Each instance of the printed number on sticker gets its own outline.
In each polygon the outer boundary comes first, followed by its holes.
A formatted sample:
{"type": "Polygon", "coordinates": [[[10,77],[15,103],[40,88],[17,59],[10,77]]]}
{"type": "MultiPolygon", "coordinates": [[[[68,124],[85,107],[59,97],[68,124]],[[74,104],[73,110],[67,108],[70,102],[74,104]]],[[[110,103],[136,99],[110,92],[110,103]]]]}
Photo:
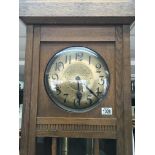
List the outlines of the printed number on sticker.
{"type": "Polygon", "coordinates": [[[112,108],[107,107],[105,108],[101,108],[101,114],[104,115],[112,115],[112,108]]]}

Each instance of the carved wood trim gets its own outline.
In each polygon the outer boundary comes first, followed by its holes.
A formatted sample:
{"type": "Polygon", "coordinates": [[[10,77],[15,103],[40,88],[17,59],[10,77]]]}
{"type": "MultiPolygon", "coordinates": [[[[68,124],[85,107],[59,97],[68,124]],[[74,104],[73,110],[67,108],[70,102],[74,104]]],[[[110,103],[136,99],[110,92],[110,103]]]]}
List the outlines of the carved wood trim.
{"type": "Polygon", "coordinates": [[[63,131],[90,131],[101,132],[110,131],[114,131],[116,130],[116,126],[114,125],[83,125],[73,124],[69,125],[68,123],[68,125],[64,124],[37,124],[37,127],[36,127],[38,131],[60,131],[58,130],[63,131]]]}
{"type": "Polygon", "coordinates": [[[67,117],[69,118],[65,117],[37,117],[37,124],[64,124],[69,125],[73,124],[82,125],[116,125],[116,118],[75,118],[67,117]]]}
{"type": "MultiPolygon", "coordinates": [[[[39,137],[65,137],[80,138],[100,138],[115,139],[117,138],[116,131],[116,126],[114,126],[112,130],[112,131],[105,129],[107,130],[101,131],[96,131],[98,130],[93,131],[85,130],[87,131],[81,130],[67,130],[69,131],[65,130],[55,130],[55,131],[48,129],[40,130],[36,130],[36,136],[39,137]]],[[[98,127],[93,127],[96,128],[98,127]]],[[[109,128],[108,126],[107,128],[109,128]]]]}
{"type": "Polygon", "coordinates": [[[64,136],[72,137],[76,137],[95,138],[107,138],[111,137],[112,138],[116,138],[116,130],[117,132],[116,120],[115,118],[111,119],[105,118],[101,119],[87,118],[89,119],[81,118],[68,118],[58,117],[60,118],[52,117],[39,117],[38,119],[37,117],[36,134],[37,136],[41,136],[58,137],[66,137],[64,136]]]}

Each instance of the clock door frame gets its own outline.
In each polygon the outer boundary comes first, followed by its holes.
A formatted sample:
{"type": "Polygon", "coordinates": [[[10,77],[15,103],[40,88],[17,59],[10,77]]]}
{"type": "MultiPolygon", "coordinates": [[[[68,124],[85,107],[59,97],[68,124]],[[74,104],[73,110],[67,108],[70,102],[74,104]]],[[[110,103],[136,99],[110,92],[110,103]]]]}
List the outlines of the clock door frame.
{"type": "MultiPolygon", "coordinates": [[[[115,40],[113,40],[115,43],[115,79],[116,83],[115,90],[115,94],[116,120],[112,119],[111,118],[111,122],[102,120],[94,121],[97,119],[88,120],[89,126],[92,122],[92,125],[97,125],[102,124],[106,126],[110,125],[114,125],[114,131],[109,128],[108,133],[106,138],[115,138],[117,141],[117,155],[132,155],[132,131],[130,95],[130,43],[129,45],[130,39],[130,29],[129,25],[112,25],[115,29],[115,40]],[[94,123],[97,122],[97,124],[94,123]]],[[[45,33],[42,34],[41,28],[45,25],[27,25],[27,43],[26,47],[25,68],[25,82],[24,99],[24,103],[22,132],[21,155],[35,155],[35,149],[36,149],[35,145],[36,137],[38,137],[38,131],[37,128],[39,124],[39,121],[47,125],[45,128],[47,127],[47,133],[48,131],[48,124],[46,123],[48,119],[44,120],[40,120],[37,116],[38,104],[38,96],[39,80],[40,76],[39,72],[40,58],[40,48],[41,40],[43,36],[49,36],[45,33]]],[[[51,134],[45,134],[45,132],[40,132],[39,136],[43,137],[45,136],[58,137],[59,134],[57,134],[53,131],[54,132],[48,132],[51,134]]],[[[111,31],[110,31],[102,37],[107,41],[110,41],[111,31]]],[[[70,122],[76,123],[75,121],[79,122],[82,120],[75,119],[74,121],[71,117],[70,122]]],[[[93,138],[99,138],[98,133],[94,131],[94,135],[93,138]]],[[[60,38],[56,38],[58,42],[61,41],[61,33],[60,38]]],[[[62,131],[60,136],[66,136],[62,131]]],[[[108,25],[102,25],[101,27],[105,28],[108,25]]],[[[65,117],[64,120],[67,125],[68,119],[67,121],[65,117]]],[[[90,139],[91,135],[92,134],[88,134],[90,139]]],[[[68,25],[69,28],[73,25],[68,25]]],[[[56,120],[61,122],[63,120],[56,120]]],[[[100,38],[97,38],[99,42],[100,38]]],[[[80,136],[78,133],[76,136],[80,136]]],[[[55,143],[55,138],[53,139],[55,143]]],[[[69,137],[69,133],[67,136],[69,137]]],[[[96,36],[93,37],[96,38],[96,36]]]]}

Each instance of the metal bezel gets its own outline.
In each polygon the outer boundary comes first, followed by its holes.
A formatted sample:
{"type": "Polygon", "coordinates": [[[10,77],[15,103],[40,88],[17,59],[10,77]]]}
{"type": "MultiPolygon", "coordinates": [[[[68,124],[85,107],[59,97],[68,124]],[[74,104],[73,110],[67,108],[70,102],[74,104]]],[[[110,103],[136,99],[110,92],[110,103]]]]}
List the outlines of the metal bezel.
{"type": "Polygon", "coordinates": [[[100,105],[101,101],[106,98],[107,95],[109,90],[110,84],[110,74],[109,69],[103,57],[98,53],[93,50],[86,47],[80,46],[71,46],[73,47],[68,47],[59,51],[51,57],[46,66],[44,76],[44,81],[45,89],[49,97],[54,103],[55,104],[62,109],[68,112],[79,113],[87,112],[93,109],[99,105],[100,105]],[[51,67],[53,63],[57,58],[57,57],[63,53],[69,52],[67,51],[70,50],[74,49],[74,48],[78,49],[77,48],[81,49],[86,52],[86,51],[92,54],[93,54],[101,60],[99,61],[103,63],[101,64],[105,67],[109,74],[108,81],[109,81],[106,92],[104,95],[103,93],[101,98],[100,96],[100,98],[96,103],[89,107],[81,109],[79,108],[80,109],[75,109],[65,106],[57,101],[56,97],[55,96],[52,92],[49,85],[48,80],[48,75],[51,67]]]}

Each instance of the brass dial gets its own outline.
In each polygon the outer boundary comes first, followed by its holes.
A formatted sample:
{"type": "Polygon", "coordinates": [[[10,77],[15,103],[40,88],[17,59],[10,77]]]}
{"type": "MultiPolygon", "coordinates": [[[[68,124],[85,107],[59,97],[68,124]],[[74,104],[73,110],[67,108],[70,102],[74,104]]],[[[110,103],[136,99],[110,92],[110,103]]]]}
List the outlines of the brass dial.
{"type": "Polygon", "coordinates": [[[98,54],[90,49],[83,47],[69,47],[59,52],[51,58],[46,68],[45,73],[45,86],[48,96],[49,94],[50,99],[54,101],[54,103],[65,110],[73,112],[85,112],[92,109],[99,104],[101,100],[105,97],[108,91],[110,81],[110,77],[108,68],[103,58],[98,54]]]}

